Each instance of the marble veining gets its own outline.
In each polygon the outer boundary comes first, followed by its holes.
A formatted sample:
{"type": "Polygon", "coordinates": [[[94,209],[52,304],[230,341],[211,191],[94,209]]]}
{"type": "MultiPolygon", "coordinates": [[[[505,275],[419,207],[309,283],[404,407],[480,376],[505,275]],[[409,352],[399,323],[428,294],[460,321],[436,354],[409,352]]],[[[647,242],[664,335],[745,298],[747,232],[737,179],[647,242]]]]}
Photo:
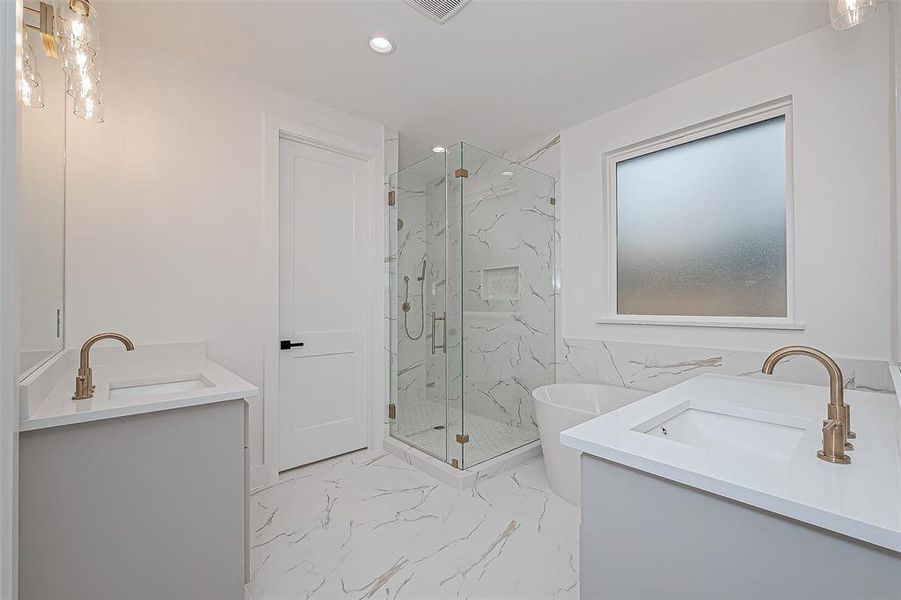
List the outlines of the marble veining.
{"type": "Polygon", "coordinates": [[[450,598],[487,599],[578,599],[579,510],[553,495],[548,489],[541,459],[533,460],[513,470],[480,476],[472,489],[458,491],[427,476],[394,455],[366,450],[297,469],[284,475],[279,483],[254,492],[251,498],[251,579],[248,587],[254,600],[291,598],[318,599],[437,599],[450,598]]]}
{"type": "MultiPolygon", "coordinates": [[[[760,372],[761,366],[768,353],[707,348],[568,338],[559,338],[557,381],[563,383],[601,383],[654,392],[663,390],[702,373],[714,373],[759,378],[770,378],[760,372]]],[[[894,391],[887,364],[881,361],[836,358],[844,374],[845,389],[883,392],[894,391]]],[[[825,376],[821,366],[816,362],[798,357],[792,357],[781,362],[772,378],[782,381],[825,386],[825,376]]]]}

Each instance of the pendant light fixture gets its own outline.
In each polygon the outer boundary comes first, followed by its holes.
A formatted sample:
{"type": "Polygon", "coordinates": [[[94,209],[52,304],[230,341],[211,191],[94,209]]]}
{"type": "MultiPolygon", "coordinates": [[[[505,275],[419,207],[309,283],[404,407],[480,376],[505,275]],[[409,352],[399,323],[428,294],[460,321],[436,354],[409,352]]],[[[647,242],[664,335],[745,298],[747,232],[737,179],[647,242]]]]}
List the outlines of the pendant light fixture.
{"type": "MultiPolygon", "coordinates": [[[[100,57],[100,35],[96,7],[92,5],[91,0],[57,0],[55,5],[44,2],[39,2],[39,8],[24,6],[25,10],[40,15],[40,25],[26,23],[25,28],[40,31],[45,53],[48,57],[60,60],[60,65],[66,77],[66,92],[72,98],[74,115],[87,121],[103,123],[103,106],[100,85],[101,78],[100,57]]],[[[20,92],[23,104],[30,107],[43,107],[41,81],[34,64],[33,53],[30,44],[26,44],[20,74],[20,92]]]]}
{"type": "Polygon", "coordinates": [[[829,6],[831,23],[834,30],[844,30],[853,27],[862,23],[875,13],[878,2],[878,0],[829,0],[829,6]]]}

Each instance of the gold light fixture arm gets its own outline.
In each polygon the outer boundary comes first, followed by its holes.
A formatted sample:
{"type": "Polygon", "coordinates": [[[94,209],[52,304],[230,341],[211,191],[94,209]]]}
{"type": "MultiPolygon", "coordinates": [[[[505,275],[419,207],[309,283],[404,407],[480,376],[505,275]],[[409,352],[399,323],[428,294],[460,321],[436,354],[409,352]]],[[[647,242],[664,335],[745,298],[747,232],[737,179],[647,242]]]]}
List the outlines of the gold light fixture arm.
{"type": "Polygon", "coordinates": [[[54,6],[45,2],[40,2],[38,8],[31,7],[23,4],[23,9],[30,13],[38,15],[39,20],[39,24],[23,23],[26,28],[39,32],[41,36],[44,51],[47,56],[53,59],[57,59],[59,55],[58,47],[55,35],[55,21],[58,17],[55,15],[54,6]]]}

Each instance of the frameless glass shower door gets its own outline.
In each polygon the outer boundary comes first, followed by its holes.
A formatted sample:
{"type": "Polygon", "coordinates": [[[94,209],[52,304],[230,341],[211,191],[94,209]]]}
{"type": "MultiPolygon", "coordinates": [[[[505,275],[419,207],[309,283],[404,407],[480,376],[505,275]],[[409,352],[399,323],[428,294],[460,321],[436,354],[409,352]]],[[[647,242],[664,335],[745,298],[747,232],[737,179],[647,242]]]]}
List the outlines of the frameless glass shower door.
{"type": "Polygon", "coordinates": [[[436,154],[391,176],[389,184],[389,269],[390,277],[391,401],[389,412],[391,435],[443,461],[448,461],[447,424],[446,284],[447,276],[446,243],[446,156],[436,154]]]}

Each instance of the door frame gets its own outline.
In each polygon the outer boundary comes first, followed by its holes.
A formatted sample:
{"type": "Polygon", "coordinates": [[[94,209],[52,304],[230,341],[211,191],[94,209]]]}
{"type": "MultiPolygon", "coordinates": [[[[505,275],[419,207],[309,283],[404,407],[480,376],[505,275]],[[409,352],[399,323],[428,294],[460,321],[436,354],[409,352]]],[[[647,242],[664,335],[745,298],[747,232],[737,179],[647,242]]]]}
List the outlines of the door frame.
{"type": "Polygon", "coordinates": [[[377,325],[384,314],[382,280],[384,253],[383,219],[384,127],[381,135],[382,143],[374,144],[305,123],[297,122],[268,112],[264,117],[265,169],[265,190],[262,241],[264,262],[262,287],[264,311],[263,353],[264,377],[262,394],[263,426],[263,462],[251,469],[251,488],[267,485],[278,481],[279,427],[279,245],[279,141],[283,138],[348,155],[364,161],[367,166],[371,197],[365,218],[368,223],[363,241],[369,261],[363,267],[365,284],[368,289],[366,315],[362,325],[364,335],[363,356],[365,389],[371,391],[367,403],[367,448],[380,448],[384,437],[387,401],[384,395],[386,376],[383,372],[382,355],[384,332],[377,325]]]}
{"type": "Polygon", "coordinates": [[[0,2],[0,131],[3,135],[0,139],[0,335],[0,415],[0,598],[16,598],[18,593],[18,433],[19,421],[18,398],[18,340],[19,318],[18,229],[19,183],[18,179],[20,124],[20,111],[17,87],[16,66],[21,53],[22,2],[0,2]]]}

